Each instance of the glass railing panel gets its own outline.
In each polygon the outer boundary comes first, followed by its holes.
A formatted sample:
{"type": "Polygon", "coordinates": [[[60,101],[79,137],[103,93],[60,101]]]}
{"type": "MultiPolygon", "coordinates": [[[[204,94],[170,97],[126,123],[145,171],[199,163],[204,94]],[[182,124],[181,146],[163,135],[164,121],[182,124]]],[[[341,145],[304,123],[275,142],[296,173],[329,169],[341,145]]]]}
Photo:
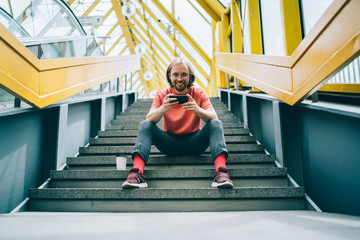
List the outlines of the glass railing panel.
{"type": "Polygon", "coordinates": [[[280,5],[280,1],[276,0],[260,0],[261,6],[261,19],[263,35],[264,51],[265,55],[278,55],[282,56],[285,54],[284,50],[284,46],[283,35],[280,5]]]}
{"type": "Polygon", "coordinates": [[[349,83],[353,83],[360,84],[360,56],[356,58],[346,66],[328,81],[327,83],[345,83],[343,84],[349,83]]]}
{"type": "MultiPolygon", "coordinates": [[[[67,36],[80,36],[86,34],[71,11],[62,1],[58,0],[17,0],[15,1],[11,1],[11,6],[13,17],[31,36],[42,36],[51,37],[60,36],[60,37],[67,36]]],[[[0,7],[8,7],[7,1],[0,1],[0,7]]]]}
{"type": "Polygon", "coordinates": [[[24,40],[23,43],[32,53],[40,59],[46,59],[67,58],[74,57],[97,56],[101,56],[103,55],[96,41],[93,37],[78,37],[80,38],[75,38],[53,39],[54,38],[47,39],[45,38],[36,40],[32,38],[33,39],[24,40]]]}
{"type": "Polygon", "coordinates": [[[0,88],[0,102],[13,102],[15,98],[13,95],[0,88]]]}
{"type": "Polygon", "coordinates": [[[86,56],[101,56],[105,54],[106,53],[103,53],[99,46],[97,42],[94,38],[89,38],[87,39],[86,56]]]}
{"type": "Polygon", "coordinates": [[[6,11],[2,8],[0,6],[0,24],[4,26],[8,31],[16,37],[28,37],[29,35],[6,11]]]}
{"type": "Polygon", "coordinates": [[[315,0],[317,1],[309,0],[301,0],[300,3],[301,4],[302,24],[304,32],[304,36],[310,31],[323,14],[333,1],[334,0],[315,0]]]}

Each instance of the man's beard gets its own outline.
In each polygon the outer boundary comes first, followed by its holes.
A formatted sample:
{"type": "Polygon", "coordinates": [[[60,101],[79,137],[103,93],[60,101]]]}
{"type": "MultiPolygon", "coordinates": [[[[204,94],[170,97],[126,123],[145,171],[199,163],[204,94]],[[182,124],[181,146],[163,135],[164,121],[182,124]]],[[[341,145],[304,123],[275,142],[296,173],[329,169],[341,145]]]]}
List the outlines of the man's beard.
{"type": "Polygon", "coordinates": [[[182,84],[179,88],[177,84],[176,83],[174,87],[177,91],[181,92],[183,91],[188,87],[184,84],[182,84]]]}

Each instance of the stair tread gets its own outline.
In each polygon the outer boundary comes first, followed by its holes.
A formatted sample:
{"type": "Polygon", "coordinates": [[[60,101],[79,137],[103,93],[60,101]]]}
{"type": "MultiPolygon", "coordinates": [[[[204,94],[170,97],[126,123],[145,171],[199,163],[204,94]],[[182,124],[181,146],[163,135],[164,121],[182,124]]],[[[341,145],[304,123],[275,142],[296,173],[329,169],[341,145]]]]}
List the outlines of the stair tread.
{"type": "MultiPolygon", "coordinates": [[[[50,179],[126,179],[128,174],[128,170],[63,170],[59,171],[53,170],[50,174],[50,179]]],[[[145,170],[144,173],[148,179],[161,178],[161,179],[166,178],[193,178],[212,178],[214,173],[213,167],[205,169],[204,168],[200,169],[198,168],[190,169],[163,169],[145,170]]],[[[231,178],[244,177],[283,177],[287,176],[287,168],[267,167],[263,167],[261,168],[238,168],[229,170],[229,174],[231,178]]]]}
{"type": "MultiPolygon", "coordinates": [[[[79,149],[79,153],[82,154],[91,154],[95,153],[99,154],[103,153],[105,154],[110,153],[119,154],[124,153],[129,154],[133,152],[134,148],[133,146],[119,146],[107,145],[104,145],[100,146],[96,146],[80,147],[79,149]]],[[[229,153],[236,152],[263,152],[264,150],[263,146],[256,144],[246,143],[244,144],[227,144],[227,149],[229,153]]],[[[154,146],[152,146],[151,149],[150,153],[156,154],[160,154],[161,152],[154,146]]],[[[211,152],[209,146],[205,152],[211,152]]]]}
{"type": "Polygon", "coordinates": [[[304,187],[235,187],[231,189],[205,188],[197,188],[193,189],[189,188],[155,188],[133,189],[109,188],[59,188],[37,189],[30,189],[29,192],[30,198],[37,199],[119,199],[169,199],[233,199],[256,198],[304,198],[304,187]]]}
{"type": "MultiPolygon", "coordinates": [[[[98,131],[98,136],[101,137],[113,137],[122,136],[135,137],[137,136],[138,130],[108,130],[106,131],[98,131]]],[[[231,128],[229,129],[224,129],[224,135],[245,135],[249,134],[249,130],[244,128],[236,129],[231,128]]]]}
{"type": "MultiPolygon", "coordinates": [[[[176,156],[154,155],[150,155],[148,160],[147,165],[158,164],[197,164],[201,163],[206,164],[213,164],[212,156],[204,154],[200,156],[176,156]]],[[[77,157],[71,157],[67,158],[67,164],[72,165],[79,164],[77,165],[102,164],[115,164],[115,159],[116,155],[81,155],[77,157]]],[[[228,155],[227,163],[274,163],[274,155],[269,155],[257,153],[248,154],[242,153],[228,155]]],[[[130,155],[128,155],[128,164],[133,162],[130,155]]]]}

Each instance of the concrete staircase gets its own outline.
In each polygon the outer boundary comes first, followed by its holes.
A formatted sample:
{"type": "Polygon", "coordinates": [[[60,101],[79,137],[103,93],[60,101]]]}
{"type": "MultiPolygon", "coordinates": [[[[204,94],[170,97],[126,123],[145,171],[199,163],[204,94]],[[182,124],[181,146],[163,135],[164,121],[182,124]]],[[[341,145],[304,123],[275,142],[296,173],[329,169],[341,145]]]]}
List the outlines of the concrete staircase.
{"type": "MultiPolygon", "coordinates": [[[[146,175],[149,188],[145,189],[121,189],[121,185],[128,175],[128,171],[132,166],[131,154],[135,143],[139,124],[145,117],[150,107],[152,100],[139,100],[118,117],[103,131],[99,131],[98,137],[90,140],[89,146],[80,148],[79,156],[67,158],[67,168],[60,171],[52,171],[50,175],[51,180],[48,188],[34,189],[29,190],[30,203],[28,207],[30,211],[84,211],[101,212],[105,211],[118,212],[180,211],[226,211],[249,210],[298,210],[305,209],[305,195],[303,187],[295,187],[290,185],[287,176],[287,169],[276,167],[273,155],[266,154],[263,146],[258,144],[254,138],[238,119],[227,110],[226,106],[217,99],[211,100],[223,125],[229,156],[227,163],[231,179],[235,182],[235,189],[215,189],[210,187],[214,170],[213,162],[211,159],[209,149],[199,157],[168,157],[162,154],[153,146],[151,150],[151,154],[144,173],[146,175]],[[115,156],[120,153],[128,155],[127,170],[116,170],[115,156]]],[[[162,121],[157,124],[162,127],[162,121]]]]}

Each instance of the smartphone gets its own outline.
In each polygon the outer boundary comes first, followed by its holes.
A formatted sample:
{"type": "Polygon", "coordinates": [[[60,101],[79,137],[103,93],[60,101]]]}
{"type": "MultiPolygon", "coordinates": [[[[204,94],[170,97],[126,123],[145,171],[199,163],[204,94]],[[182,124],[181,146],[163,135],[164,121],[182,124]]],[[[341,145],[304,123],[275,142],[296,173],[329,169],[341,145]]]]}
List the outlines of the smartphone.
{"type": "Polygon", "coordinates": [[[177,99],[172,101],[172,102],[177,101],[179,101],[179,104],[182,104],[188,102],[188,96],[184,95],[180,95],[176,96],[168,96],[171,98],[177,99]]]}

